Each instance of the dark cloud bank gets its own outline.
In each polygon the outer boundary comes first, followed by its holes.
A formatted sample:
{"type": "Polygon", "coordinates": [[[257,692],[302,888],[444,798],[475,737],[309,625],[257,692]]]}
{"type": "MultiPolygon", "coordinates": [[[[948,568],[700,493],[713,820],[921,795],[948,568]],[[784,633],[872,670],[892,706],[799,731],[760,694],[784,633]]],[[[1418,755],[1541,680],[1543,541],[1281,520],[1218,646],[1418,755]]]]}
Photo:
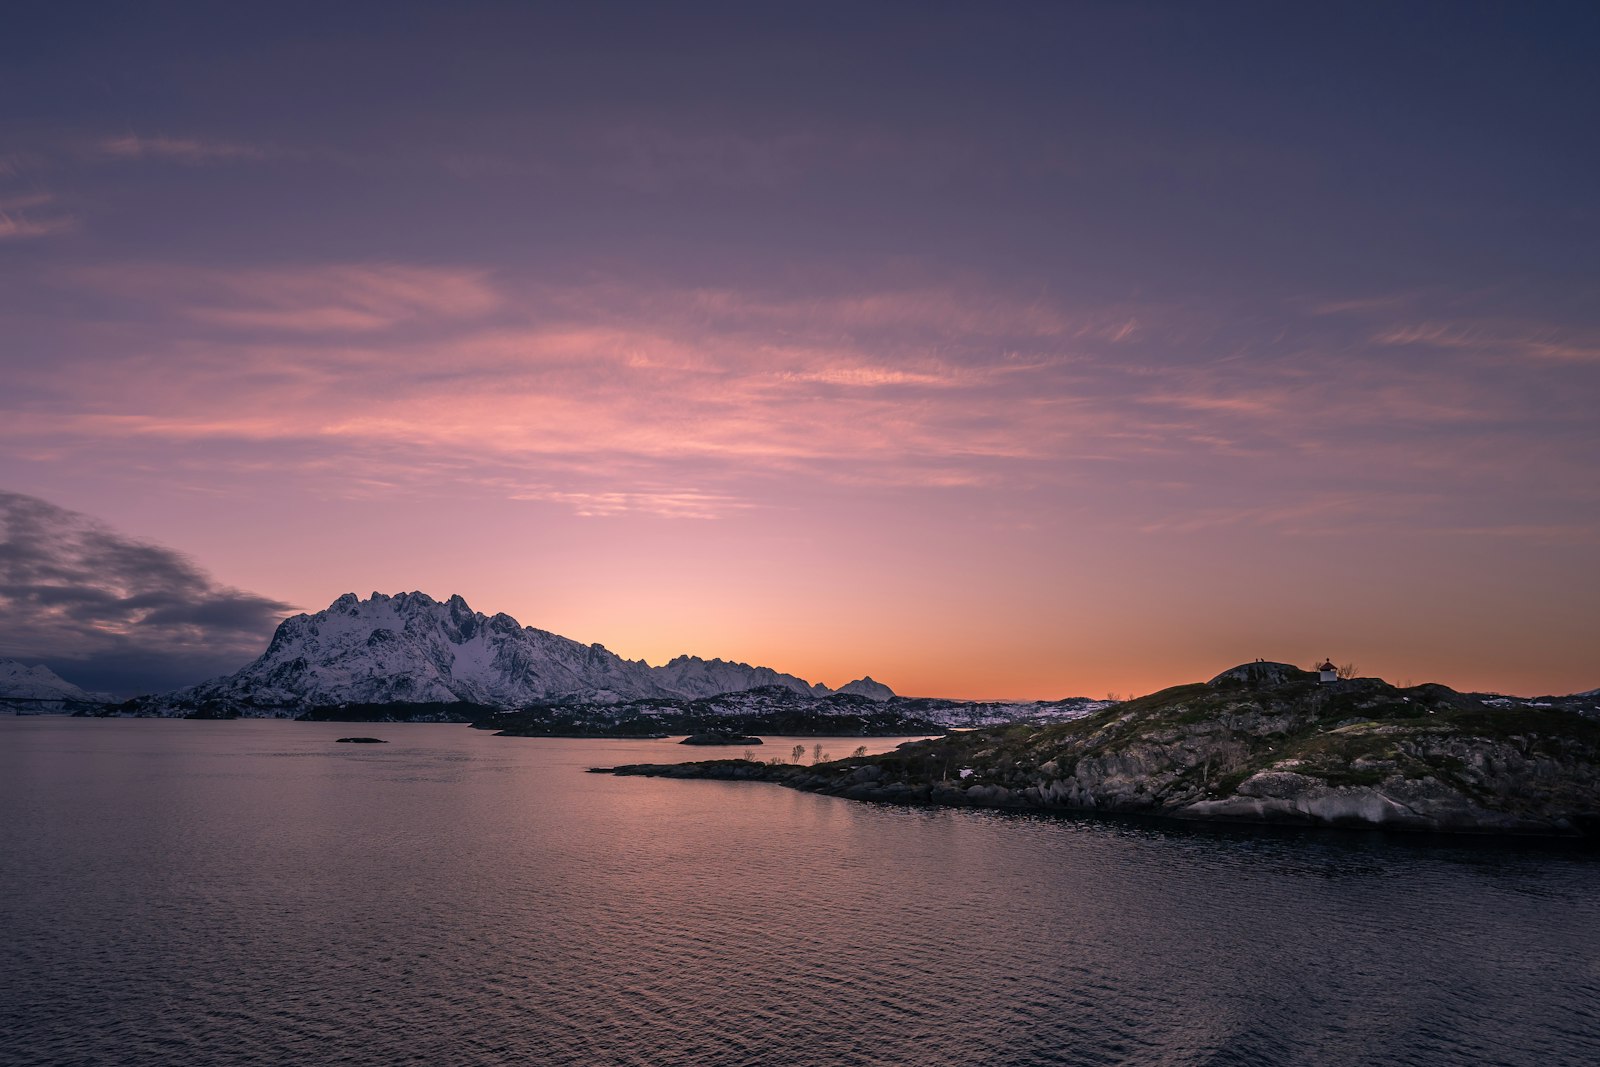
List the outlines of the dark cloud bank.
{"type": "Polygon", "coordinates": [[[167,548],[131,539],[91,518],[30,496],[0,489],[0,658],[43,663],[79,687],[125,695],[170,689],[234,670],[260,654],[289,605],[250,593],[221,587],[189,559],[167,548]]]}

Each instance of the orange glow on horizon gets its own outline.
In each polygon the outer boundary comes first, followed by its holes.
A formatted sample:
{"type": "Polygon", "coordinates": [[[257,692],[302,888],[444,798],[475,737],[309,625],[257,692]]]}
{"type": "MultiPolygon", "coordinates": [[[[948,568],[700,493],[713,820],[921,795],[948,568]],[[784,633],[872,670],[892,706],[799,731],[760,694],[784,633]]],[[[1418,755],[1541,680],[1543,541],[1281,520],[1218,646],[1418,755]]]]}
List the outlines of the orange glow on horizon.
{"type": "MultiPolygon", "coordinates": [[[[836,686],[867,673],[902,693],[985,699],[1042,699],[1138,692],[1200,679],[1258,655],[1301,663],[1330,653],[1388,677],[1529,694],[1590,688],[1594,528],[1562,503],[1587,474],[1580,452],[1502,431],[1510,401],[1497,374],[1446,382],[1386,357],[1350,361],[1331,379],[1314,353],[1148,373],[1143,367],[1195,328],[1170,309],[1124,307],[1089,315],[946,286],[810,300],[641,286],[543,287],[473,271],[382,267],[294,271],[89,273],[88,283],[147,301],[141,322],[81,327],[93,371],[41,362],[19,382],[59,401],[54,408],[18,411],[0,427],[0,441],[79,471],[76,490],[45,494],[193,553],[229,581],[317,611],[342,591],[419,589],[657,663],[681,653],[744,660],[836,686]],[[1471,505],[1487,481],[1511,487],[1495,511],[1471,505]]],[[[1541,360],[1549,387],[1526,407],[1549,421],[1575,402],[1561,383],[1582,366],[1541,360]]],[[[1310,331],[1328,315],[1289,320],[1310,331]]]]}

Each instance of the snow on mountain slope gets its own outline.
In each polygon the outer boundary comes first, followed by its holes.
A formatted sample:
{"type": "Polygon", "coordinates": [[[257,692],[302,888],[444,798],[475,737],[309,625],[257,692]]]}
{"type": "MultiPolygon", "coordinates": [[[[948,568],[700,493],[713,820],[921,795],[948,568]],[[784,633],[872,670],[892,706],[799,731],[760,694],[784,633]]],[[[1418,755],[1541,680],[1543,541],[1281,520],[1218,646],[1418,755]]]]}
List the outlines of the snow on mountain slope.
{"type": "Polygon", "coordinates": [[[87,692],[60,677],[44,666],[27,666],[11,660],[0,660],[0,705],[17,710],[59,710],[64,702],[83,703],[101,703],[103,698],[87,692]]]}
{"type": "Polygon", "coordinates": [[[891,703],[904,714],[917,716],[950,728],[964,729],[1018,722],[1041,724],[1069,721],[1085,717],[1112,706],[1114,701],[1085,698],[1070,698],[1054,701],[1008,702],[939,700],[927,698],[896,698],[891,703]]]}
{"type": "Polygon", "coordinates": [[[886,701],[896,696],[891,688],[873,679],[869,675],[848,683],[837,690],[838,693],[863,696],[876,701],[886,701]]]}
{"type": "Polygon", "coordinates": [[[811,695],[827,695],[833,691],[824,685],[815,685],[795,676],[778,672],[768,668],[724,661],[720,658],[709,660],[684,655],[677,657],[661,667],[651,669],[653,681],[670,695],[688,697],[699,697],[769,686],[776,686],[811,695]]]}
{"type": "Polygon", "coordinates": [[[1016,722],[1041,724],[1078,719],[1113,706],[1114,701],[1072,698],[1055,701],[1009,702],[967,701],[936,698],[909,698],[892,695],[881,699],[868,693],[849,692],[847,685],[831,697],[806,700],[782,699],[770,689],[726,693],[705,702],[720,712],[731,715],[767,712],[779,706],[807,706],[823,714],[860,712],[862,699],[870,701],[884,711],[950,728],[962,729],[1016,722]]]}
{"type": "Polygon", "coordinates": [[[692,699],[655,697],[618,703],[567,701],[496,713],[490,720],[491,727],[518,736],[607,736],[662,736],[724,728],[752,734],[774,733],[801,736],[923,736],[944,731],[1018,722],[1041,725],[1084,717],[1111,706],[1113,702],[1076,698],[1046,702],[978,702],[892,696],[884,700],[843,692],[821,696],[776,685],[692,699]]]}
{"type": "Polygon", "coordinates": [[[387,595],[375,593],[366,601],[345,593],[324,611],[283,620],[264,655],[237,673],[156,698],[154,703],[181,708],[214,701],[268,708],[303,708],[318,704],[459,701],[511,707],[542,701],[581,700],[604,703],[649,697],[692,698],[773,685],[822,696],[832,691],[766,668],[682,656],[659,668],[624,659],[597,644],[587,645],[521,624],[506,614],[487,616],[473,611],[459,595],[442,603],[421,592],[387,595]]]}
{"type": "Polygon", "coordinates": [[[137,714],[200,714],[293,715],[312,707],[348,704],[469,703],[507,709],[543,704],[606,706],[641,700],[688,701],[718,698],[708,711],[721,714],[791,711],[803,705],[820,714],[862,714],[865,702],[906,718],[958,728],[1021,720],[1052,721],[1081,717],[1108,705],[1082,698],[1052,702],[988,703],[897,697],[890,688],[866,676],[835,691],[792,675],[742,663],[680,655],[661,667],[622,658],[598,644],[588,645],[522,624],[508,615],[475,613],[459,595],[442,602],[418,591],[360,599],[353,593],[342,595],[325,610],[284,619],[261,657],[236,673],[167,694],[142,698],[125,711],[137,714]]]}

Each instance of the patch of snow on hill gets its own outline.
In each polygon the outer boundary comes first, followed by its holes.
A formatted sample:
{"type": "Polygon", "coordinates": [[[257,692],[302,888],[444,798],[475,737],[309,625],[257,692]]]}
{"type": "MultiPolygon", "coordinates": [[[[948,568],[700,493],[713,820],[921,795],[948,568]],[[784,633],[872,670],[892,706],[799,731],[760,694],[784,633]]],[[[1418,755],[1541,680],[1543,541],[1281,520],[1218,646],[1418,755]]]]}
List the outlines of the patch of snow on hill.
{"type": "Polygon", "coordinates": [[[876,701],[887,701],[895,696],[892,689],[867,675],[860,679],[850,682],[839,688],[838,693],[863,696],[876,701]]]}
{"type": "Polygon", "coordinates": [[[0,707],[19,712],[37,711],[48,712],[67,710],[73,704],[96,704],[104,702],[104,698],[90,693],[63,679],[42,665],[28,666],[9,660],[0,660],[0,707]]]}

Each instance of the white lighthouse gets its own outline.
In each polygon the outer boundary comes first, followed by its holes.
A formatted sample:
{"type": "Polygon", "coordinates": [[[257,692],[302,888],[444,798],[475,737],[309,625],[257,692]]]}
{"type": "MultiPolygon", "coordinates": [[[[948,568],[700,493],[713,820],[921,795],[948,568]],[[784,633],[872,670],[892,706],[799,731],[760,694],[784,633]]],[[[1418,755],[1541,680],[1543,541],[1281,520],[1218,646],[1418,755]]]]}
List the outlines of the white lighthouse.
{"type": "Polygon", "coordinates": [[[1336,681],[1338,676],[1337,672],[1337,668],[1330,659],[1325,659],[1317,669],[1319,676],[1319,681],[1323,683],[1327,683],[1336,681]]]}

